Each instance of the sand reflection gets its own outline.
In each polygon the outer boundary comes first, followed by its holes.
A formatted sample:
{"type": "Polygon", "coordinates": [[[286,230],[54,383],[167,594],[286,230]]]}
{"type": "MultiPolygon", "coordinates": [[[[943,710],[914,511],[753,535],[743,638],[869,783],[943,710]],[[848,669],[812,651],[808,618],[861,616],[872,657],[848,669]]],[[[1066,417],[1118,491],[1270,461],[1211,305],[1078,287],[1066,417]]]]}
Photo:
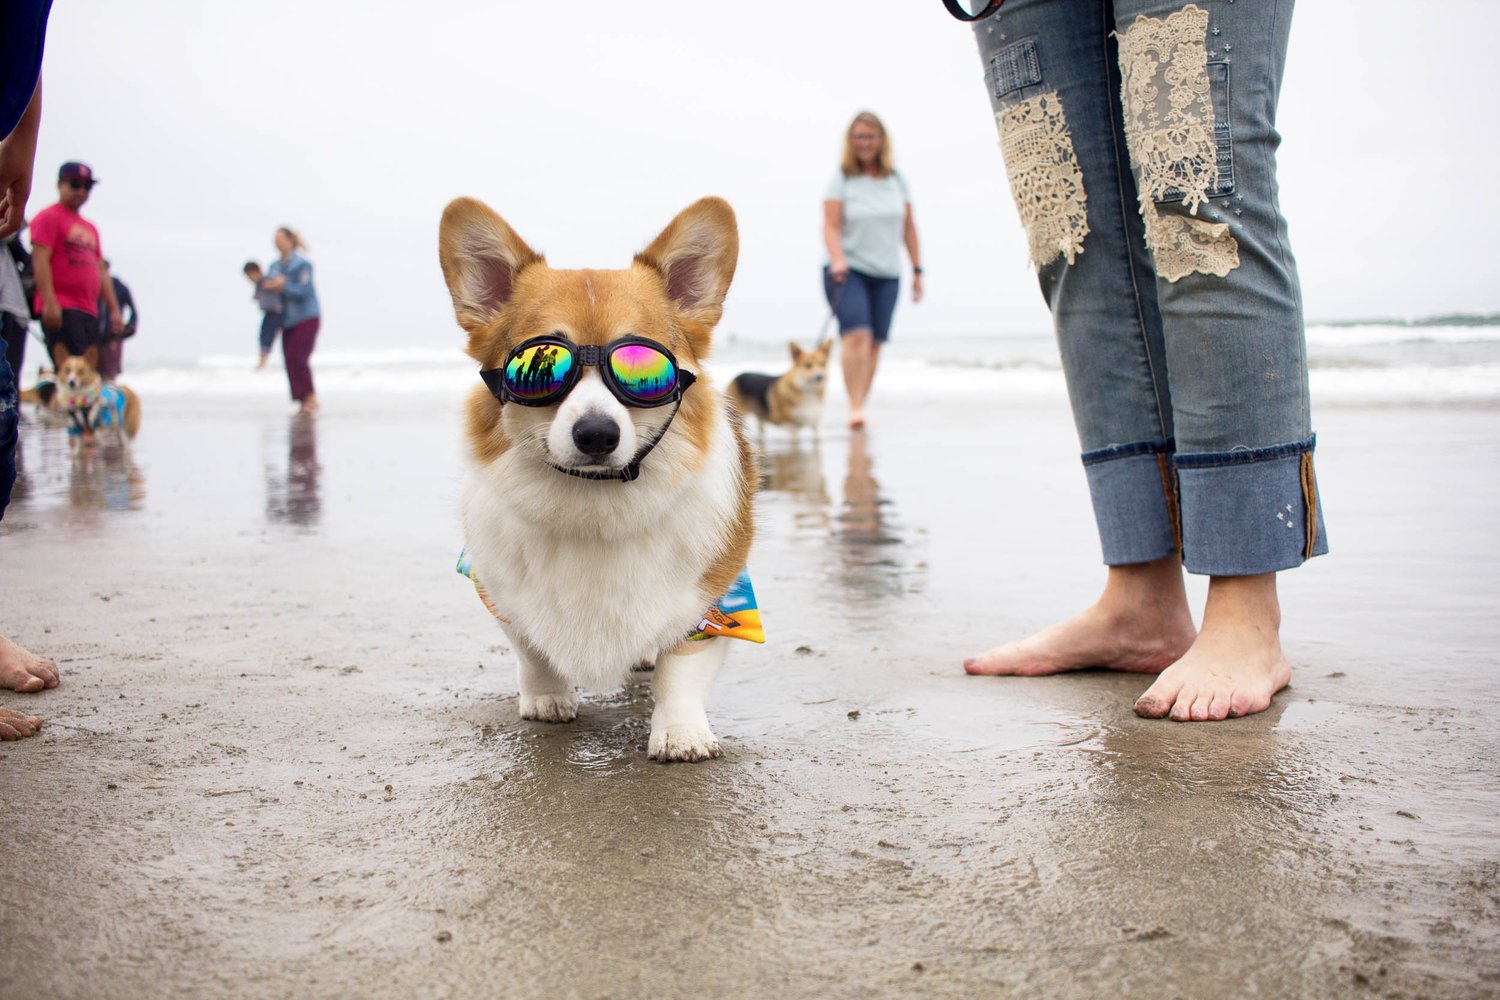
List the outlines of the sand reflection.
{"type": "Polygon", "coordinates": [[[145,476],[133,460],[129,445],[105,445],[85,445],[72,456],[69,472],[68,495],[71,506],[80,509],[139,510],[145,498],[145,476]]]}
{"type": "Polygon", "coordinates": [[[898,599],[905,590],[901,552],[903,537],[894,505],[875,476],[870,432],[853,433],[849,440],[847,471],[843,486],[843,501],[832,535],[838,549],[841,581],[850,593],[871,599],[898,599]]]}
{"type": "Polygon", "coordinates": [[[316,527],[322,515],[319,482],[321,470],[317,450],[317,425],[315,417],[299,414],[290,418],[287,435],[287,462],[284,470],[268,463],[265,468],[266,518],[273,523],[284,523],[302,527],[316,527]]]}

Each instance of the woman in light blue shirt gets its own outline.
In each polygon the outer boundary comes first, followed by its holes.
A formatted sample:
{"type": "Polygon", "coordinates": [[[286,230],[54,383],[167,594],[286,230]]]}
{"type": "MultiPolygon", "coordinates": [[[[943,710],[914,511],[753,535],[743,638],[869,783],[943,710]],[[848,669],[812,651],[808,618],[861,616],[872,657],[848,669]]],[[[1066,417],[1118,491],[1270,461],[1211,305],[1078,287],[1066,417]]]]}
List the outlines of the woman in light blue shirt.
{"type": "Polygon", "coordinates": [[[880,118],[865,110],[854,117],[846,133],[841,167],[828,184],[824,202],[824,237],[829,261],[824,270],[825,294],[840,323],[841,365],[850,405],[850,428],[864,426],[864,410],[878,363],[880,347],[888,340],[891,321],[899,291],[901,269],[900,248],[904,242],[913,270],[912,299],[918,303],[922,295],[922,272],[918,240],[906,181],[894,168],[889,140],[880,118]]]}
{"type": "Polygon", "coordinates": [[[300,404],[299,412],[306,414],[316,411],[318,406],[310,364],[320,325],[320,308],[312,276],[313,266],[304,255],[306,247],[299,235],[287,226],[275,231],[273,240],[280,256],[272,262],[260,288],[283,296],[282,337],[283,354],[292,398],[300,404]]]}

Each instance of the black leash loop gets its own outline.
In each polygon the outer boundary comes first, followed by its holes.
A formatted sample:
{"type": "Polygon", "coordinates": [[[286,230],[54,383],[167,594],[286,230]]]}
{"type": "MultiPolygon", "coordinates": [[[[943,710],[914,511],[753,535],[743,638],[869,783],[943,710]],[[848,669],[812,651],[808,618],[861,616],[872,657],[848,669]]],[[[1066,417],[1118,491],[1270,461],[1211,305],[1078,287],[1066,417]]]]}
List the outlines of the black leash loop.
{"type": "Polygon", "coordinates": [[[990,0],[982,11],[976,14],[967,12],[959,2],[959,0],[943,0],[945,7],[952,16],[961,21],[968,22],[983,20],[999,9],[1004,0],[990,0]]]}

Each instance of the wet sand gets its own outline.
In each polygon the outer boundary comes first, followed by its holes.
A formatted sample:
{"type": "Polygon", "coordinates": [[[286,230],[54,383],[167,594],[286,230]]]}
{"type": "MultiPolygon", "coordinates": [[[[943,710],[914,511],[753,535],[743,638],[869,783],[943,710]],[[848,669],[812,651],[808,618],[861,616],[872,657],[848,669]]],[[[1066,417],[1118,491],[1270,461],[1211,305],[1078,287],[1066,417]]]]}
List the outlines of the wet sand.
{"type": "Polygon", "coordinates": [[[0,704],[46,717],[42,735],[0,748],[0,993],[15,997],[1255,996],[1259,997],[1500,995],[1500,532],[1500,442],[1495,409],[1322,408],[1319,465],[1334,554],[1283,578],[1284,640],[1297,672],[1267,714],[1218,724],[1173,724],[1131,714],[1144,679],[1098,672],[1053,679],[966,678],[962,656],[1039,627],[1089,601],[1103,577],[1064,401],[881,400],[863,439],[828,430],[817,450],[771,434],[753,572],[770,643],[735,646],[709,708],[725,759],[667,767],[646,761],[648,687],[589,698],[571,726],[518,721],[513,657],[466,581],[456,575],[459,442],[452,398],[330,396],[313,426],[290,420],[281,400],[152,399],[133,460],[70,464],[60,433],[25,427],[27,483],[0,527],[0,622],[12,638],[61,662],[62,686],[37,696],[0,692],[0,704]]]}

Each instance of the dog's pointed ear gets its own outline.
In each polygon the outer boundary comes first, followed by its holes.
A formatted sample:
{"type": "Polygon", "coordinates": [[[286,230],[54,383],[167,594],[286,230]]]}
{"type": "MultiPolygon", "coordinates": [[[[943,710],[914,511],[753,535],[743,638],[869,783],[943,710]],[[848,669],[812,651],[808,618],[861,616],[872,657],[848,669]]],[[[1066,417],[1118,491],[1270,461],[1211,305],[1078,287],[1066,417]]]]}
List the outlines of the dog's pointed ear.
{"type": "Polygon", "coordinates": [[[52,350],[54,365],[54,370],[60,369],[62,365],[71,355],[66,345],[60,342],[54,344],[52,350]]]}
{"type": "Polygon", "coordinates": [[[690,318],[711,328],[722,316],[722,306],[737,265],[738,239],[735,215],[729,204],[720,198],[710,197],[699,200],[679,214],[635,260],[656,270],[665,282],[667,293],[681,312],[690,318]]]}
{"type": "Polygon", "coordinates": [[[530,248],[500,216],[482,202],[468,198],[460,198],[451,202],[444,211],[440,225],[439,242],[440,264],[451,295],[457,320],[460,326],[471,334],[477,334],[492,322],[512,296],[517,276],[528,265],[544,262],[542,256],[530,248]]]}
{"type": "Polygon", "coordinates": [[[800,361],[805,352],[796,341],[789,341],[790,354],[794,364],[800,361]]]}
{"type": "Polygon", "coordinates": [[[96,345],[91,345],[85,349],[83,356],[90,366],[97,369],[98,365],[98,349],[96,345]]]}

